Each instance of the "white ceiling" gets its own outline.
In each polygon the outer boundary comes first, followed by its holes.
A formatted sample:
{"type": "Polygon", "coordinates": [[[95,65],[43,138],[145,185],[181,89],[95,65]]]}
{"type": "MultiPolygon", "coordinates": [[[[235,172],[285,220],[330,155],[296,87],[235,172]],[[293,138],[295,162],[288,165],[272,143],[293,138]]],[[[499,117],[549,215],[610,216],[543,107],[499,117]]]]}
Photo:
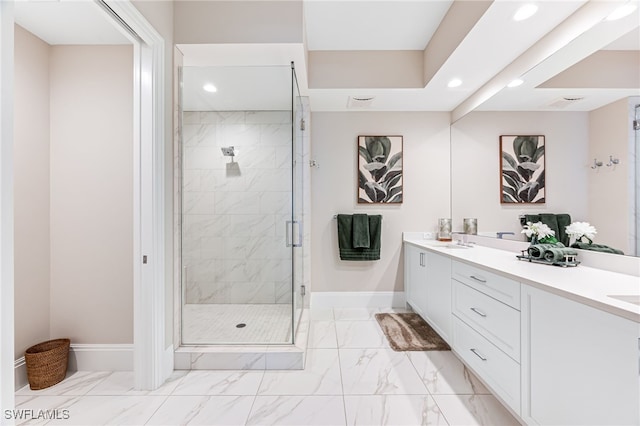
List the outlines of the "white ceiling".
{"type": "Polygon", "coordinates": [[[183,86],[182,107],[184,111],[239,110],[288,110],[291,106],[291,61],[294,65],[300,89],[307,87],[304,49],[302,45],[292,44],[228,44],[206,45],[178,44],[178,48],[183,54],[183,86]],[[214,84],[218,90],[216,93],[207,93],[202,88],[205,83],[214,84]]]}
{"type": "Polygon", "coordinates": [[[636,29],[629,32],[603,48],[602,50],[640,50],[640,27],[636,27],[636,29]]]}
{"type": "Polygon", "coordinates": [[[308,50],[423,50],[451,5],[452,0],[427,1],[399,1],[306,1],[304,9],[307,43],[308,50]]]}
{"type": "MultiPolygon", "coordinates": [[[[526,73],[522,78],[524,82],[521,86],[514,88],[506,88],[481,105],[477,110],[490,111],[515,110],[522,111],[590,111],[625,97],[632,96],[640,96],[640,87],[614,88],[581,87],[575,88],[543,88],[539,86],[556,75],[601,49],[616,50],[639,50],[640,40],[640,13],[617,21],[602,21],[526,73]],[[563,97],[584,99],[572,103],[561,102],[561,106],[550,106],[563,97]]],[[[640,74],[640,64],[636,74],[640,74]]],[[[599,69],[592,72],[598,73],[599,69]]]]}
{"type": "Polygon", "coordinates": [[[183,111],[233,111],[249,109],[254,110],[291,110],[291,66],[233,66],[199,67],[190,66],[183,69],[183,111]],[[212,84],[219,90],[214,93],[206,92],[202,87],[206,84],[212,84]]]}
{"type": "MultiPolygon", "coordinates": [[[[528,1],[495,0],[464,39],[449,56],[425,87],[416,89],[394,88],[385,89],[309,88],[312,111],[346,111],[349,96],[375,97],[373,104],[365,110],[396,111],[425,110],[452,111],[464,101],[499,77],[499,73],[539,42],[548,42],[548,33],[574,14],[579,15],[581,7],[587,3],[583,0],[537,1],[538,12],[528,20],[517,22],[512,19],[515,10],[528,1]],[[459,88],[448,88],[447,83],[451,78],[459,78],[464,82],[459,88]]],[[[584,97],[582,101],[562,104],[563,111],[589,111],[624,97],[640,95],[640,87],[608,89],[594,87],[572,88],[537,88],[542,83],[601,49],[618,50],[640,50],[640,7],[629,16],[617,21],[603,21],[568,43],[564,41],[555,47],[556,51],[540,63],[532,63],[525,74],[514,74],[512,78],[523,77],[525,84],[513,89],[504,87],[477,108],[481,110],[560,110],[552,103],[565,97],[584,97]]],[[[409,28],[423,28],[425,34],[434,34],[440,23],[433,20],[427,22],[417,14],[406,14],[405,9],[417,8],[416,2],[380,2],[376,1],[352,2],[319,2],[311,0],[305,2],[305,23],[307,27],[307,45],[309,49],[339,49],[334,41],[337,33],[343,46],[353,46],[352,40],[358,40],[355,49],[382,50],[387,46],[395,44],[399,48],[423,49],[425,38],[416,36],[412,48],[405,38],[409,32],[390,30],[377,19],[381,16],[392,24],[388,28],[395,28],[399,23],[409,28]],[[385,28],[372,35],[368,30],[370,43],[363,43],[359,26],[347,25],[358,20],[358,15],[375,17],[375,28],[385,28]],[[340,20],[327,21],[327,16],[340,15],[340,20]]],[[[627,1],[609,1],[611,10],[627,1]]],[[[640,75],[640,63],[636,71],[640,75]]],[[[637,5],[639,0],[630,0],[637,5]]],[[[421,4],[435,2],[417,2],[421,4]]]]}
{"type": "Polygon", "coordinates": [[[92,0],[16,0],[14,11],[16,23],[29,31],[50,45],[54,45],[131,44],[121,31],[106,17],[106,13],[92,0]]]}
{"type": "MultiPolygon", "coordinates": [[[[346,111],[348,96],[376,96],[373,105],[366,110],[379,111],[451,111],[506,66],[557,25],[578,9],[587,0],[539,2],[539,11],[527,21],[516,22],[511,18],[526,1],[495,1],[442,66],[425,88],[411,89],[309,89],[311,109],[315,111],[346,111]],[[448,88],[447,83],[453,78],[460,78],[464,83],[458,88],[448,88]]],[[[307,33],[308,45],[322,45],[332,38],[334,31],[342,34],[345,39],[360,37],[357,28],[333,26],[330,31],[307,33]]],[[[367,10],[376,11],[386,10],[388,21],[398,21],[394,12],[387,9],[389,2],[366,1],[358,3],[366,6],[367,10]]],[[[408,27],[421,27],[425,25],[420,16],[411,16],[401,22],[408,27]]],[[[319,2],[327,9],[334,8],[334,13],[342,12],[338,2],[319,2]]],[[[316,16],[305,12],[307,27],[315,27],[316,16]]],[[[382,30],[382,34],[393,41],[397,38],[395,32],[382,30]]],[[[429,33],[433,34],[441,22],[429,22],[429,33]]],[[[315,6],[317,2],[311,1],[306,4],[315,6]]],[[[367,48],[372,49],[375,45],[369,44],[367,48]]],[[[415,3],[401,1],[400,4],[415,3]]],[[[355,15],[349,19],[358,20],[355,15]]],[[[420,45],[424,45],[424,40],[420,40],[420,45]]],[[[430,4],[434,2],[418,2],[430,4]]]]}
{"type": "MultiPolygon", "coordinates": [[[[548,34],[564,21],[580,14],[580,8],[594,5],[586,0],[535,1],[539,8],[536,15],[526,21],[516,22],[511,18],[516,9],[528,1],[516,0],[494,0],[486,11],[438,65],[436,71],[425,80],[424,87],[408,88],[380,85],[367,88],[354,82],[309,88],[307,53],[318,51],[364,51],[371,52],[395,50],[422,52],[434,35],[448,28],[441,27],[443,19],[451,25],[450,15],[454,9],[452,0],[344,0],[340,1],[304,0],[305,44],[267,45],[222,44],[218,45],[181,45],[186,66],[285,65],[294,60],[302,94],[309,96],[311,109],[315,111],[346,111],[349,96],[376,96],[368,111],[453,111],[497,80],[504,87],[505,72],[517,59],[525,56],[548,38],[548,34]],[[464,81],[459,88],[447,88],[447,82],[454,77],[464,81]]],[[[479,106],[480,110],[553,110],[548,104],[565,96],[585,96],[584,100],[567,106],[564,110],[590,110],[625,96],[640,95],[640,88],[597,89],[592,87],[574,88],[538,88],[541,84],[600,49],[619,50],[640,50],[640,8],[629,17],[613,22],[603,21],[568,43],[564,42],[554,48],[555,52],[540,63],[532,63],[527,72],[512,77],[524,77],[525,83],[518,88],[501,90],[479,106]]],[[[15,8],[16,22],[50,44],[121,44],[130,42],[92,0],[17,0],[15,8]]],[[[219,80],[216,104],[218,108],[265,109],[268,104],[262,97],[283,95],[274,89],[278,87],[277,76],[263,87],[256,84],[242,88],[249,81],[247,75],[235,74],[239,81],[225,83],[232,75],[214,77],[219,80]],[[223,100],[226,84],[236,87],[240,94],[223,100]]],[[[204,108],[211,96],[196,92],[201,82],[187,84],[194,91],[185,102],[193,102],[193,108],[204,108]]],[[[385,62],[380,65],[389,74],[408,66],[404,63],[385,62]]],[[[611,0],[604,3],[612,8],[628,0],[611,0]]],[[[201,80],[213,78],[194,72],[201,80]]],[[[281,105],[283,100],[275,100],[272,105],[281,105]]],[[[422,74],[422,69],[417,69],[413,75],[422,74]]],[[[630,0],[638,5],[640,0],[630,0]]]]}

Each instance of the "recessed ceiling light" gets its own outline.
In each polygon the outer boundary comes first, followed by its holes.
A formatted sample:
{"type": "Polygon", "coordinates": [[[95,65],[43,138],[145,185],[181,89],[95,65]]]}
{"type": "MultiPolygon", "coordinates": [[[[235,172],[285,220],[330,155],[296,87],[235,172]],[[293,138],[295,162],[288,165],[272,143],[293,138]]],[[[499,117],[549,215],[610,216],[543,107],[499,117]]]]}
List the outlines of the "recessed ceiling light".
{"type": "Polygon", "coordinates": [[[631,2],[629,2],[619,7],[610,14],[606,19],[608,21],[613,21],[627,16],[633,12],[637,9],[637,5],[631,2]]]}
{"type": "Polygon", "coordinates": [[[447,85],[449,88],[453,88],[458,87],[462,84],[462,80],[461,80],[457,78],[453,78],[455,79],[450,80],[447,85]]]}
{"type": "Polygon", "coordinates": [[[527,19],[534,15],[538,11],[538,6],[532,3],[528,3],[520,7],[516,12],[512,18],[516,21],[522,21],[527,19]]]}
{"type": "Polygon", "coordinates": [[[523,84],[523,80],[519,79],[514,79],[506,86],[510,88],[511,88],[519,86],[522,84],[523,84]]]}
{"type": "Polygon", "coordinates": [[[208,92],[213,93],[217,92],[217,89],[213,84],[209,83],[208,83],[203,86],[203,90],[204,90],[208,92]]]}

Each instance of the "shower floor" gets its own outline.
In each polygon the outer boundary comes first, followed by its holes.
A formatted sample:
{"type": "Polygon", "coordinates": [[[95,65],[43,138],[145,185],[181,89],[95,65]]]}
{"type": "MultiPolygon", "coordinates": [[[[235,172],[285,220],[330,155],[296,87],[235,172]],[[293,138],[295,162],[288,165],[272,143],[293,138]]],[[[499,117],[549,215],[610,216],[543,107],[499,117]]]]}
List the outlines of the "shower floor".
{"type": "Polygon", "coordinates": [[[292,307],[288,304],[185,304],[182,310],[182,343],[188,345],[213,344],[286,344],[291,342],[292,307]],[[237,324],[247,324],[239,329],[237,324]]]}

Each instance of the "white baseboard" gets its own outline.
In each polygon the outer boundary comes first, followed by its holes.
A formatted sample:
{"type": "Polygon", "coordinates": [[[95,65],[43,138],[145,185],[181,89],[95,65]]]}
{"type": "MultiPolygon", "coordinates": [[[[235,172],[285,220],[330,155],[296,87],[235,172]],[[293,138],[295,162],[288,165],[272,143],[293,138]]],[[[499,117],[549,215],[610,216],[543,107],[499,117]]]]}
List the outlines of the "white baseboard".
{"type": "Polygon", "coordinates": [[[26,367],[25,357],[24,356],[14,361],[14,369],[15,387],[16,392],[19,388],[20,389],[28,384],[27,372],[26,367]]]}
{"type": "Polygon", "coordinates": [[[69,370],[76,371],[133,371],[133,344],[71,344],[71,348],[69,356],[69,370]]]}
{"type": "Polygon", "coordinates": [[[166,380],[172,373],[174,369],[174,349],[173,344],[166,348],[163,357],[163,378],[166,380]]]}
{"type": "MultiPolygon", "coordinates": [[[[68,368],[69,371],[133,371],[133,344],[72,344],[70,350],[68,368]]],[[[14,362],[15,389],[17,390],[28,385],[28,379],[25,358],[21,357],[14,362]]],[[[173,353],[172,351],[171,356],[171,363],[172,361],[173,353]]]]}
{"type": "Polygon", "coordinates": [[[404,292],[381,291],[379,292],[312,292],[310,303],[311,308],[333,308],[337,307],[342,308],[402,308],[405,306],[405,297],[404,292]]]}

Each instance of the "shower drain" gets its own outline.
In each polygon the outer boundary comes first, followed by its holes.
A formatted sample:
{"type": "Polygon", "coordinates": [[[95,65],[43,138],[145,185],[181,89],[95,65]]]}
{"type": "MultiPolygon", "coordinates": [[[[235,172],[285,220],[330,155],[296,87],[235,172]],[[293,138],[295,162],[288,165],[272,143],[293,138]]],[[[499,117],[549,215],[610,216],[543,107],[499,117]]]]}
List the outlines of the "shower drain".
{"type": "Polygon", "coordinates": [[[240,323],[236,325],[236,328],[243,328],[247,325],[244,323],[240,323]]]}

